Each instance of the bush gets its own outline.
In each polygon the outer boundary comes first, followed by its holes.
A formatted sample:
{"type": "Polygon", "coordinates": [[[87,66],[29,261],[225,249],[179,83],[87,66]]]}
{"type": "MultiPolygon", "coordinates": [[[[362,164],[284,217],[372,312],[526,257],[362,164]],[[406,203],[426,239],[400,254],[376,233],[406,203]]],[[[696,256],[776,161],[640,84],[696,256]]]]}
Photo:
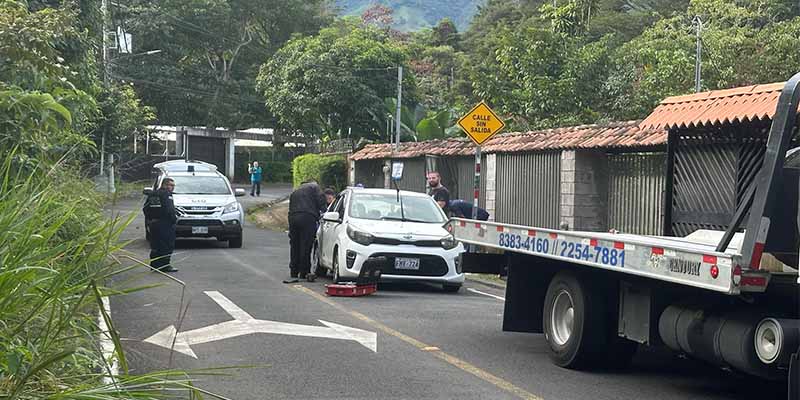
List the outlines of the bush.
{"type": "Polygon", "coordinates": [[[327,156],[316,154],[307,154],[297,157],[292,161],[293,183],[295,187],[299,186],[304,180],[314,179],[323,187],[332,187],[337,190],[343,189],[346,185],[347,181],[347,168],[344,156],[334,155],[327,156]]]}

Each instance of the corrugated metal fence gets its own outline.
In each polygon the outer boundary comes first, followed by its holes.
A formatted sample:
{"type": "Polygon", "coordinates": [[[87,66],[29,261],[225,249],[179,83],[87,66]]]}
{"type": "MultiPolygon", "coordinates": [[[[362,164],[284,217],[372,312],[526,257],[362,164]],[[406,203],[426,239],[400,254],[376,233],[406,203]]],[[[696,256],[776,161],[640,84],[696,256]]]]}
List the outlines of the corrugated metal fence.
{"type": "Polygon", "coordinates": [[[558,228],[559,222],[560,188],[560,152],[497,154],[496,221],[524,225],[528,225],[549,228],[558,228]]]}
{"type": "Polygon", "coordinates": [[[664,208],[663,203],[666,181],[665,177],[666,163],[666,155],[662,153],[640,153],[636,154],[625,154],[609,155],[608,212],[608,227],[626,233],[652,235],[663,235],[664,208]]]}
{"type": "MultiPolygon", "coordinates": [[[[475,159],[473,155],[469,157],[443,157],[438,160],[439,168],[446,186],[448,187],[452,199],[461,199],[471,203],[474,203],[474,177],[475,159]]],[[[480,207],[485,208],[486,177],[484,173],[480,183],[480,207]]],[[[482,156],[482,166],[485,172],[486,164],[486,157],[482,156]]]]}
{"type": "Polygon", "coordinates": [[[419,192],[425,192],[426,184],[426,176],[425,157],[419,157],[417,158],[393,160],[403,162],[403,179],[398,183],[398,187],[403,190],[419,192]]]}
{"type": "Polygon", "coordinates": [[[383,159],[376,159],[374,160],[361,160],[355,162],[355,184],[361,183],[368,188],[384,188],[383,159]]]}

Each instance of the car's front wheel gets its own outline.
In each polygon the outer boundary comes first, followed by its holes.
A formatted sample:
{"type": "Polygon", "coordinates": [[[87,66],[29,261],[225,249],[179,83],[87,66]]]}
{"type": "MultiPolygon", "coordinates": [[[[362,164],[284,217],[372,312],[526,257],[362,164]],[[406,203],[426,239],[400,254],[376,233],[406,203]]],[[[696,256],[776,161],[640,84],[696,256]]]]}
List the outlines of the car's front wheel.
{"type": "Polygon", "coordinates": [[[462,285],[458,284],[459,285],[445,284],[443,286],[443,291],[447,293],[455,293],[459,291],[461,289],[462,285]]]}
{"type": "Polygon", "coordinates": [[[331,272],[332,279],[333,283],[339,283],[341,278],[340,277],[339,268],[338,253],[338,249],[335,249],[333,254],[331,272]]]}
{"type": "Polygon", "coordinates": [[[243,240],[243,236],[237,236],[239,237],[235,237],[228,240],[228,247],[231,248],[241,248],[242,246],[243,240]]]}

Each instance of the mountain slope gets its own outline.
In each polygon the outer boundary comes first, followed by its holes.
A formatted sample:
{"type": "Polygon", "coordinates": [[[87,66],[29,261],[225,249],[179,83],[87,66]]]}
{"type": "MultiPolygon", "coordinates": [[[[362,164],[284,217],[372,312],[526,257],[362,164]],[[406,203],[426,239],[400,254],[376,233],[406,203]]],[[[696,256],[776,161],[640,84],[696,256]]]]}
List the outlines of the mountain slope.
{"type": "Polygon", "coordinates": [[[378,3],[391,7],[394,11],[394,28],[403,31],[413,31],[432,26],[442,19],[447,17],[451,19],[461,32],[466,29],[478,6],[483,4],[485,0],[379,0],[336,0],[336,5],[340,8],[343,15],[360,15],[373,4],[378,3]]]}

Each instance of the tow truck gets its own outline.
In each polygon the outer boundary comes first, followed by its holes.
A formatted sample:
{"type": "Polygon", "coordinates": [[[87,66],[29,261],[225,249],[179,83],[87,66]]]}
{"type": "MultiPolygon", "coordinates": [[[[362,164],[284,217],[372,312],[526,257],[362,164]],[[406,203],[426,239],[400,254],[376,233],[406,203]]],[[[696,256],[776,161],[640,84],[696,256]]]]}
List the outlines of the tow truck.
{"type": "MultiPolygon", "coordinates": [[[[795,268],[799,265],[797,242],[786,248],[775,248],[770,238],[794,235],[794,223],[775,223],[787,215],[785,193],[796,195],[800,188],[798,174],[789,169],[800,169],[800,147],[791,149],[800,97],[800,73],[786,83],[780,95],[766,144],[766,151],[760,174],[737,209],[727,231],[700,230],[685,237],[649,236],[616,233],[572,231],[454,218],[448,222],[450,232],[462,243],[495,250],[486,252],[470,252],[463,255],[462,265],[465,272],[499,273],[498,267],[505,265],[508,269],[503,321],[503,331],[542,333],[549,346],[551,359],[560,367],[580,369],[624,367],[629,364],[638,346],[662,346],[720,367],[788,384],[789,400],[799,400],[800,362],[799,280],[796,270],[786,273],[769,271],[761,267],[762,258],[769,252],[779,253],[782,261],[795,268]]],[[[800,230],[800,210],[788,210],[795,218],[800,230]]]]}

